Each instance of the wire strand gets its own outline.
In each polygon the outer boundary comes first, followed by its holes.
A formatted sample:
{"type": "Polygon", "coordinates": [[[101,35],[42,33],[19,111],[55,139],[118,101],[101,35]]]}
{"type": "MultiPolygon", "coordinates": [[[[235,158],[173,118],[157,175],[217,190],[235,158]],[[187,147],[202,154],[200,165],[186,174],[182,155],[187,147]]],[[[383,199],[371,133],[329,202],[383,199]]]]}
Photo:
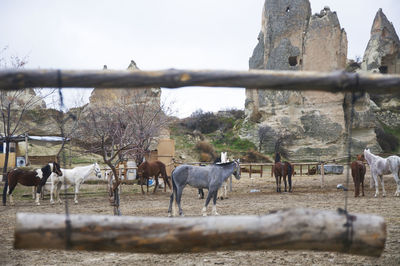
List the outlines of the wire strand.
{"type": "MultiPolygon", "coordinates": [[[[69,214],[69,210],[67,192],[67,185],[65,175],[63,180],[64,192],[65,208],[65,212],[66,218],[65,216],[66,232],[65,230],[66,238],[66,248],[68,251],[71,247],[71,239],[72,227],[70,218],[69,214]]],[[[64,106],[64,99],[62,91],[62,85],[61,70],[58,70],[57,73],[58,86],[59,102],[59,106],[60,112],[63,112],[64,106]]],[[[63,167],[65,170],[66,162],[65,154],[63,151],[62,154],[62,159],[63,167]]],[[[62,127],[64,126],[64,121],[63,118],[60,122],[62,127]]]]}

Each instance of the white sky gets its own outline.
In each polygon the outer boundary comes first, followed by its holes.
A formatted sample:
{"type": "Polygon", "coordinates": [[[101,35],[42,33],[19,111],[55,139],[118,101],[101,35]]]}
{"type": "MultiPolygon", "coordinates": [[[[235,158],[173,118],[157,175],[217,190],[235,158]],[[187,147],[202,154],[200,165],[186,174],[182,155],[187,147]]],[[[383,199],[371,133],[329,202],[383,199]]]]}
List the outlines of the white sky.
{"type": "MultiPolygon", "coordinates": [[[[257,37],[261,27],[261,17],[264,0],[129,0],[125,1],[81,0],[56,1],[52,0],[0,0],[0,48],[8,45],[10,54],[29,57],[26,68],[100,69],[106,64],[109,69],[126,69],[132,58],[142,70],[152,70],[172,68],[187,69],[215,69],[248,70],[248,60],[257,42],[257,37]]],[[[318,12],[325,6],[330,6],[331,10],[337,11],[341,25],[347,32],[349,43],[348,57],[362,56],[370,36],[370,29],[377,10],[381,7],[388,18],[394,25],[399,35],[400,27],[400,0],[311,0],[312,13],[318,12]]],[[[173,107],[179,117],[189,116],[195,110],[215,111],[232,107],[244,109],[245,89],[192,88],[171,90],[163,89],[162,98],[174,102],[173,107]]],[[[74,90],[69,89],[64,92],[68,106],[75,104],[77,98],[83,97],[87,100],[91,90],[80,91],[78,97],[74,90]]]]}

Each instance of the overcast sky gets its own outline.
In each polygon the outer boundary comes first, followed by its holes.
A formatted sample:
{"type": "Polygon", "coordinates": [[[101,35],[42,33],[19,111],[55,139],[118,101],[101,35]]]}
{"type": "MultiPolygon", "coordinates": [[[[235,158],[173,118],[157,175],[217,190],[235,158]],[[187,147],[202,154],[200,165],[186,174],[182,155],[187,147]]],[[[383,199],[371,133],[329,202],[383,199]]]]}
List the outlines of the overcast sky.
{"type": "MultiPolygon", "coordinates": [[[[257,37],[261,27],[261,17],[264,0],[125,0],[102,1],[98,0],[70,0],[66,1],[42,0],[0,0],[0,48],[7,46],[10,54],[29,57],[27,68],[100,69],[106,64],[109,69],[126,69],[132,58],[142,70],[151,70],[172,68],[189,69],[213,69],[248,70],[248,60],[257,42],[257,37]]],[[[337,11],[341,25],[347,32],[349,43],[348,57],[362,56],[368,42],[373,19],[378,9],[382,8],[388,19],[392,21],[398,33],[400,28],[400,0],[311,0],[312,13],[318,12],[325,6],[330,6],[331,10],[337,11]]],[[[215,111],[232,107],[244,109],[245,89],[195,88],[172,90],[163,89],[162,98],[175,102],[173,107],[179,117],[189,116],[195,110],[215,111]]],[[[69,105],[75,104],[77,97],[70,88],[65,94],[69,105]]],[[[91,90],[79,92],[87,100],[91,90]]]]}

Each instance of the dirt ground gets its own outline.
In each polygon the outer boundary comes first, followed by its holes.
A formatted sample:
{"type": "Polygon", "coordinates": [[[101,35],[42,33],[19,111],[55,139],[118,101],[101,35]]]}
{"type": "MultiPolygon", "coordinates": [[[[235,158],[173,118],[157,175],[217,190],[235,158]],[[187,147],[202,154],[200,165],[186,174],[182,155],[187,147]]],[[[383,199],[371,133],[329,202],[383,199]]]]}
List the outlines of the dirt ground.
{"type": "MultiPolygon", "coordinates": [[[[274,265],[292,264],[297,265],[400,265],[400,198],[395,198],[394,194],[396,187],[394,180],[391,176],[385,176],[385,187],[387,191],[387,197],[374,198],[374,190],[369,188],[369,173],[366,177],[366,197],[354,198],[353,185],[350,185],[348,208],[350,213],[365,213],[381,215],[386,219],[388,235],[384,252],[380,258],[374,258],[327,252],[299,251],[263,251],[243,252],[239,251],[225,252],[214,252],[195,254],[181,254],[169,255],[99,252],[85,252],[50,250],[13,250],[13,234],[17,212],[58,213],[63,214],[66,206],[58,204],[51,206],[47,197],[40,206],[35,206],[33,200],[26,195],[32,191],[28,187],[17,186],[14,206],[0,206],[0,265],[137,265],[274,265]]],[[[338,183],[346,184],[346,175],[325,175],[325,187],[320,189],[320,176],[295,176],[293,181],[294,193],[276,193],[274,181],[271,177],[254,177],[250,179],[247,174],[243,174],[240,181],[233,180],[233,192],[229,194],[229,198],[217,202],[218,212],[222,215],[261,215],[277,209],[303,207],[319,209],[334,210],[344,206],[344,192],[335,188],[338,183]],[[259,190],[259,192],[249,192],[252,190],[259,190]]],[[[164,192],[160,190],[155,194],[141,195],[139,185],[122,185],[121,210],[123,215],[132,216],[167,216],[170,191],[164,192]]],[[[73,205],[70,195],[69,205],[71,213],[100,214],[112,214],[112,208],[108,203],[105,184],[84,184],[78,205],[73,205]]],[[[195,189],[186,187],[182,199],[182,206],[186,216],[200,216],[204,200],[199,200],[195,189]]],[[[211,213],[211,205],[207,210],[211,213]]]]}

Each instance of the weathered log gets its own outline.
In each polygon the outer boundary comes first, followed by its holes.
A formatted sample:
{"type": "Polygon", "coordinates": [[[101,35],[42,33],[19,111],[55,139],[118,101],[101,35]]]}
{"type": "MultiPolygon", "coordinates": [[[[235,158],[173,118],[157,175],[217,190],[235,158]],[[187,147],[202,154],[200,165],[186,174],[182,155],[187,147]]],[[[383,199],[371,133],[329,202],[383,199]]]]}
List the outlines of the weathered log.
{"type": "Polygon", "coordinates": [[[189,86],[230,87],[289,90],[316,90],[334,92],[347,92],[357,90],[363,90],[376,93],[398,93],[400,86],[400,75],[362,74],[339,71],[329,73],[298,71],[281,71],[261,70],[239,71],[227,71],[205,70],[201,71],[189,70],[178,70],[174,69],[159,71],[143,71],[139,70],[133,71],[126,70],[122,71],[101,70],[95,71],[39,70],[28,70],[18,69],[0,71],[0,89],[14,89],[44,87],[51,88],[57,87],[90,88],[112,88],[157,87],[175,88],[189,86]]]}
{"type": "Polygon", "coordinates": [[[169,218],[159,217],[129,217],[86,215],[70,215],[72,229],[70,237],[66,238],[65,223],[65,216],[57,214],[36,214],[18,213],[16,226],[14,247],[18,249],[64,249],[68,248],[75,250],[108,251],[144,253],[164,253],[203,252],[229,250],[266,250],[270,249],[329,251],[371,256],[380,256],[384,248],[386,236],[386,225],[382,217],[362,214],[358,214],[347,216],[342,213],[331,211],[321,211],[309,209],[289,209],[262,216],[226,216],[169,218]],[[70,239],[68,246],[65,239],[70,239]]]}

